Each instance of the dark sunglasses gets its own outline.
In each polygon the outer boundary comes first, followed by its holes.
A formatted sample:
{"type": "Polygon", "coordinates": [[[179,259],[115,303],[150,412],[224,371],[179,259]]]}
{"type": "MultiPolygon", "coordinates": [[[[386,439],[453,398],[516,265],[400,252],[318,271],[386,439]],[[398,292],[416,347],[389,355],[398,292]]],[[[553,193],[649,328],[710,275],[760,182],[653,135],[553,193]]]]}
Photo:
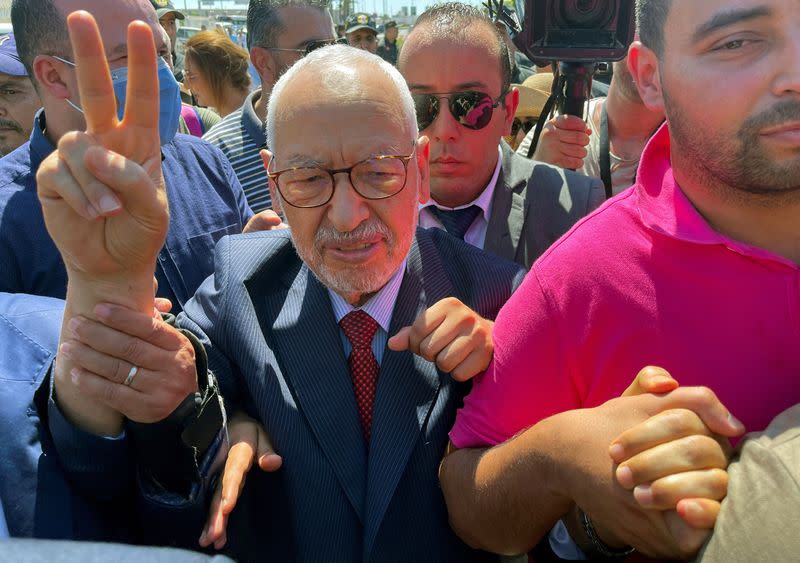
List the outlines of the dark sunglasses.
{"type": "Polygon", "coordinates": [[[450,93],[424,93],[412,95],[414,101],[419,129],[424,130],[434,122],[440,111],[442,98],[447,100],[450,113],[462,126],[474,130],[479,130],[487,126],[492,118],[493,110],[500,105],[507,92],[503,92],[499,97],[493,98],[487,93],[475,91],[466,91],[450,93]]]}
{"type": "Polygon", "coordinates": [[[523,121],[522,122],[519,118],[515,118],[512,125],[511,132],[511,136],[516,136],[521,128],[523,131],[526,136],[532,128],[537,124],[537,118],[528,118],[523,121]]]}
{"type": "Polygon", "coordinates": [[[302,53],[304,57],[316,50],[336,43],[336,40],[315,40],[306,44],[304,48],[267,48],[271,51],[292,52],[302,53]]]}

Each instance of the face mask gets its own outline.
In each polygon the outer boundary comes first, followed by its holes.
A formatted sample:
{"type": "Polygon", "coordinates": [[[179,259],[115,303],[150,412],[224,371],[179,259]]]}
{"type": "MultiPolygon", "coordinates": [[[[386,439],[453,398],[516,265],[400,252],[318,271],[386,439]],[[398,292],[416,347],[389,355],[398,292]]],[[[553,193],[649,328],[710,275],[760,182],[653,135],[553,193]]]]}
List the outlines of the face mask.
{"type": "MultiPolygon", "coordinates": [[[[161,146],[172,141],[177,132],[181,110],[180,88],[165,60],[159,56],[158,63],[159,95],[160,99],[159,118],[159,131],[161,146]]],[[[117,109],[118,118],[122,120],[125,105],[128,73],[127,67],[122,67],[111,71],[113,87],[117,101],[117,109]]],[[[84,113],[81,107],[66,98],[67,103],[79,112],[84,113]]],[[[73,62],[53,56],[58,60],[75,67],[73,62]]]]}

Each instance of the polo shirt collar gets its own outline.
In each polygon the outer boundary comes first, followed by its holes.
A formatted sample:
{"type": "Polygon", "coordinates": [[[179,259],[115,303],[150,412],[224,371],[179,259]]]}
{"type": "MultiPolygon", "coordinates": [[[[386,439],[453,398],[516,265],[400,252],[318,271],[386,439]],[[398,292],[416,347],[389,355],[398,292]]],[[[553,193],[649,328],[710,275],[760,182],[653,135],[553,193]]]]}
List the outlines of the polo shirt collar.
{"type": "Polygon", "coordinates": [[[266,147],[265,123],[261,121],[255,110],[254,105],[260,98],[262,92],[259,88],[248,95],[242,108],[241,120],[243,128],[258,147],[266,147]]]}
{"type": "Polygon", "coordinates": [[[641,219],[645,226],[655,232],[686,242],[707,245],[722,245],[733,251],[746,256],[774,261],[797,268],[791,261],[760,248],[732,239],[714,230],[689,200],[675,180],[671,163],[669,130],[666,122],[650,140],[644,149],[637,174],[637,181],[634,190],[641,219]]]}

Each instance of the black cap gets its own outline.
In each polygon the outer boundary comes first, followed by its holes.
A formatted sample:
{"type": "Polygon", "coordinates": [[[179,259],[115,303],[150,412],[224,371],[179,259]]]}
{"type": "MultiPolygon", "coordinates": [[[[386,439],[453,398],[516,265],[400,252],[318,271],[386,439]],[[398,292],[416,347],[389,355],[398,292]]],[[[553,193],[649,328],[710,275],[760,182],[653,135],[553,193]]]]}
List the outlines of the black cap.
{"type": "Polygon", "coordinates": [[[369,29],[373,31],[377,34],[377,27],[373,18],[368,13],[353,13],[347,20],[345,32],[349,34],[360,29],[369,29]]]}
{"type": "Polygon", "coordinates": [[[397,22],[393,20],[390,20],[384,24],[384,29],[387,29],[397,27],[397,22]]]}

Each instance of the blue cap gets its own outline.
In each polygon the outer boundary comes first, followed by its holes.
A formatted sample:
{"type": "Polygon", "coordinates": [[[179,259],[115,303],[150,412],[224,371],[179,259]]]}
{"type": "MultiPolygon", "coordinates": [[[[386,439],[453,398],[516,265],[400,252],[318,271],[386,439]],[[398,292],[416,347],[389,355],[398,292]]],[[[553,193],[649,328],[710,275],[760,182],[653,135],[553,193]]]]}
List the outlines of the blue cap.
{"type": "Polygon", "coordinates": [[[27,76],[27,72],[17,53],[15,38],[13,34],[0,35],[0,73],[15,76],[27,76]]]}

